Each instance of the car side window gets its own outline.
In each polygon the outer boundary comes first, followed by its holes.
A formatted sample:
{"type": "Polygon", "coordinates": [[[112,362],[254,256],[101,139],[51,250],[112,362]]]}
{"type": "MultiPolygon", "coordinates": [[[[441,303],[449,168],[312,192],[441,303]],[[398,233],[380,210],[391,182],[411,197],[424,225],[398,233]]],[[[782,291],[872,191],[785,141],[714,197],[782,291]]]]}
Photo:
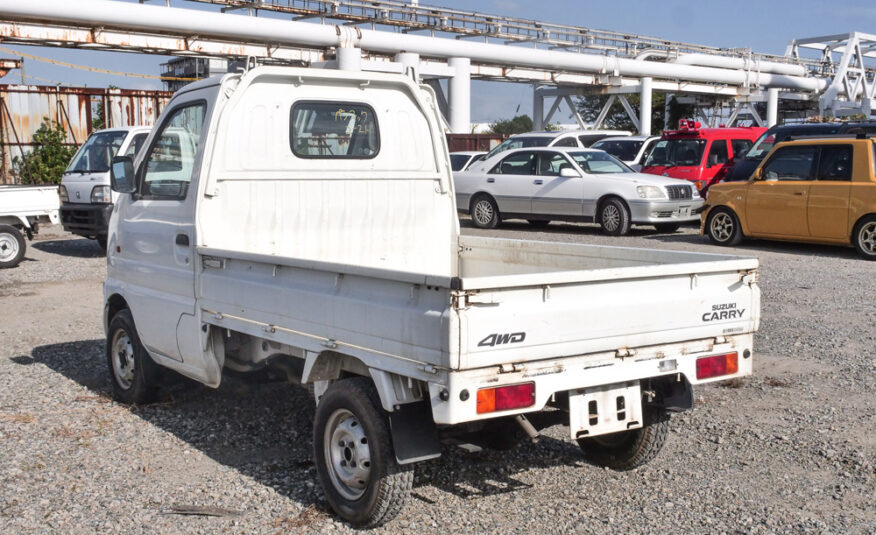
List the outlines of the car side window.
{"type": "Polygon", "coordinates": [[[163,124],[160,131],[153,141],[145,162],[145,169],[140,190],[142,197],[150,199],[169,200],[180,200],[185,199],[193,173],[206,110],[206,103],[199,102],[178,107],[163,124]]]}
{"type": "Polygon", "coordinates": [[[560,176],[560,171],[564,168],[572,168],[571,164],[563,154],[557,153],[539,153],[538,175],[547,176],[560,176]]]}
{"type": "Polygon", "coordinates": [[[734,158],[740,158],[744,156],[750,150],[753,145],[752,141],[745,139],[734,139],[730,140],[732,152],[734,158]]]}
{"type": "Polygon", "coordinates": [[[818,172],[816,176],[817,180],[834,181],[850,181],[852,177],[853,147],[849,145],[828,145],[822,146],[820,155],[818,172]]]}
{"type": "Polygon", "coordinates": [[[722,165],[727,163],[729,159],[726,140],[721,139],[713,141],[708,154],[707,165],[709,166],[722,165]]]}
{"type": "Polygon", "coordinates": [[[561,147],[578,147],[578,143],[574,137],[567,137],[559,140],[552,146],[561,147]]]}
{"type": "Polygon", "coordinates": [[[785,147],[778,150],[774,154],[764,166],[761,175],[763,179],[788,181],[801,180],[811,180],[812,173],[817,147],[813,146],[802,146],[800,147],[785,147]]]}
{"type": "Polygon", "coordinates": [[[510,155],[505,158],[491,170],[491,173],[514,175],[534,175],[537,158],[536,153],[527,151],[522,151],[510,155]]]}
{"type": "Polygon", "coordinates": [[[125,152],[123,156],[128,156],[135,157],[141,148],[143,144],[148,136],[146,132],[137,134],[132,138],[131,142],[125,152]]]}

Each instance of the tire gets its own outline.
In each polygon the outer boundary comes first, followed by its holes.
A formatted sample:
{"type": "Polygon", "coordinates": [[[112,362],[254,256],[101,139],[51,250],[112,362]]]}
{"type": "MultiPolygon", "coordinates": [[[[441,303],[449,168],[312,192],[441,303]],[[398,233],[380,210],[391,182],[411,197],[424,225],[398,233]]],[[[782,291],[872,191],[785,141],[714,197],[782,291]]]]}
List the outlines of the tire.
{"type": "Polygon", "coordinates": [[[533,220],[531,219],[526,221],[533,227],[538,228],[542,228],[546,227],[550,224],[550,220],[533,220]]]}
{"type": "Polygon", "coordinates": [[[669,430],[669,414],[663,409],[646,408],[644,424],[642,428],[589,438],[578,439],[578,443],[584,454],[585,458],[599,466],[621,471],[631,470],[652,460],[662,449],[667,441],[669,430]]]}
{"type": "Polygon", "coordinates": [[[104,235],[100,235],[96,237],[97,244],[105,253],[107,249],[108,237],[108,236],[104,235]]]}
{"type": "Polygon", "coordinates": [[[108,367],[115,399],[126,404],[145,404],[154,400],[157,388],[157,369],[154,363],[139,340],[131,313],[127,308],[117,312],[110,322],[106,348],[108,367]]]}
{"type": "Polygon", "coordinates": [[[658,233],[673,233],[677,231],[680,227],[680,225],[675,223],[662,223],[660,224],[654,224],[655,228],[658,233]]]}
{"type": "Polygon", "coordinates": [[[606,235],[617,236],[626,235],[630,229],[630,212],[624,202],[617,198],[609,198],[600,205],[599,214],[599,221],[603,231],[606,235]]]}
{"type": "Polygon", "coordinates": [[[392,520],[403,508],[408,500],[412,486],[414,474],[413,465],[399,465],[395,457],[386,415],[382,409],[378,395],[370,378],[357,377],[334,382],[319,401],[314,419],[313,447],[318,476],[329,505],[343,519],[356,527],[376,527],[392,520]]]}
{"type": "Polygon", "coordinates": [[[19,230],[14,227],[7,225],[0,225],[0,269],[12,268],[18,265],[24,257],[26,247],[26,243],[23,236],[19,230]]]}
{"type": "Polygon", "coordinates": [[[477,228],[488,229],[495,228],[501,220],[501,217],[496,203],[492,197],[481,194],[472,199],[470,208],[470,212],[473,223],[477,228]]]}
{"type": "Polygon", "coordinates": [[[734,246],[739,244],[743,238],[741,226],[737,217],[733,211],[726,207],[718,207],[711,211],[707,219],[706,228],[710,241],[714,244],[722,246],[734,246]]]}
{"type": "Polygon", "coordinates": [[[852,242],[859,255],[864,259],[872,261],[876,260],[876,215],[870,215],[861,219],[855,226],[852,236],[852,242]]]}

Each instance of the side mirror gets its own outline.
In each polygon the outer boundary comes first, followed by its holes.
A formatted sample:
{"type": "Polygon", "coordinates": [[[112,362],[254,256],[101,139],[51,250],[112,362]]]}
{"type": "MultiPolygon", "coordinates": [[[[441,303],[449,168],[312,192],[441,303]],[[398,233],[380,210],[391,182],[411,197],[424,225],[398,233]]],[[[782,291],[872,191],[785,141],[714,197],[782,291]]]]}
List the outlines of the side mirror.
{"type": "Polygon", "coordinates": [[[579,178],[581,175],[571,167],[565,167],[560,169],[560,177],[569,178],[579,178]]]}
{"type": "Polygon", "coordinates": [[[762,176],[762,170],[761,168],[757,168],[752,174],[750,178],[753,180],[758,181],[756,180],[761,180],[762,176]]]}
{"type": "Polygon", "coordinates": [[[117,156],[113,158],[111,170],[111,189],[118,193],[131,193],[135,192],[136,188],[134,177],[134,171],[133,160],[131,156],[117,156]]]}

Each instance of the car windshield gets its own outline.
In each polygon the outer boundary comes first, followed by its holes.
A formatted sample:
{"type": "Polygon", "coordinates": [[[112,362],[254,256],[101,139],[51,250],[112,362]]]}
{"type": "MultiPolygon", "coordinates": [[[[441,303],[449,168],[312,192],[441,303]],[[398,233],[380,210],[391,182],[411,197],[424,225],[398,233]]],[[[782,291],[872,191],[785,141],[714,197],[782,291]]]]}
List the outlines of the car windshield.
{"type": "Polygon", "coordinates": [[[635,159],[644,142],[643,140],[601,140],[592,145],[592,148],[602,150],[622,161],[631,161],[635,159]]]}
{"type": "Polygon", "coordinates": [[[634,172],[633,170],[607,153],[599,151],[588,151],[586,152],[571,152],[567,153],[584,172],[594,174],[617,173],[630,173],[634,172]]]}
{"type": "Polygon", "coordinates": [[[669,140],[660,140],[651,151],[644,165],[646,166],[696,166],[700,164],[706,141],[702,139],[671,139],[669,140]]]}
{"type": "Polygon", "coordinates": [[[112,160],[128,133],[124,131],[112,131],[108,132],[101,132],[92,134],[74,156],[65,172],[105,172],[109,170],[112,160]]]}
{"type": "Polygon", "coordinates": [[[544,147],[549,145],[554,138],[546,136],[515,136],[503,142],[491,150],[484,159],[488,159],[500,153],[511,149],[535,147],[544,147]]]}

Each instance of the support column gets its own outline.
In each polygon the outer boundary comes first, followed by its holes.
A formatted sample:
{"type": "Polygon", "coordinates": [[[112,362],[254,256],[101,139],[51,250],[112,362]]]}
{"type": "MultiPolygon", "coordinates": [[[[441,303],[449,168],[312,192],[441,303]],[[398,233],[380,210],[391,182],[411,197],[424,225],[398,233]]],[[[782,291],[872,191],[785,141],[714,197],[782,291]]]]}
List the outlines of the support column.
{"type": "Polygon", "coordinates": [[[539,86],[535,85],[533,88],[533,131],[540,131],[544,129],[544,97],[539,90],[539,86]]]}
{"type": "Polygon", "coordinates": [[[639,133],[643,135],[651,135],[652,105],[652,77],[642,77],[641,82],[639,125],[639,133]]]}
{"type": "Polygon", "coordinates": [[[395,59],[396,62],[401,64],[403,74],[407,74],[408,68],[413,68],[417,73],[419,79],[419,67],[420,57],[418,53],[401,52],[396,54],[395,59]]]}
{"type": "Polygon", "coordinates": [[[771,127],[777,124],[778,110],[778,100],[779,88],[768,88],[767,113],[767,127],[771,127]]]}
{"type": "Polygon", "coordinates": [[[342,46],[337,48],[337,53],[338,69],[342,70],[359,71],[361,70],[361,49],[353,47],[346,47],[342,46]]]}
{"type": "Polygon", "coordinates": [[[452,133],[469,133],[471,128],[470,110],[471,106],[470,83],[470,58],[456,58],[448,59],[448,66],[456,72],[449,80],[448,85],[449,122],[452,133]]]}

